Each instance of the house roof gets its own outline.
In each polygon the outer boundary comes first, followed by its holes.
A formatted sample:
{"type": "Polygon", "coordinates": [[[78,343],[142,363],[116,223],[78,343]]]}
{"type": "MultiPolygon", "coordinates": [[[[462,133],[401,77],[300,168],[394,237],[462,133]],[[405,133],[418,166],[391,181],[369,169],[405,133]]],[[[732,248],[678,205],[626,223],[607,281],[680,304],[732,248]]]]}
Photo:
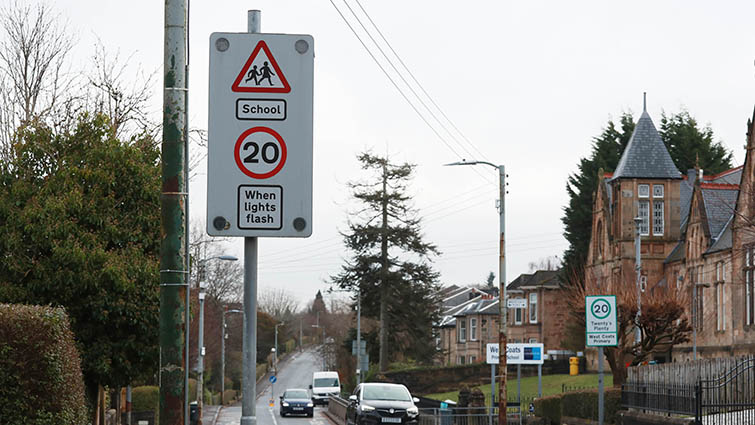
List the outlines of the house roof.
{"type": "Polygon", "coordinates": [[[539,287],[557,288],[561,286],[561,283],[558,276],[560,272],[559,270],[553,271],[539,270],[532,274],[523,274],[518,277],[507,286],[507,289],[512,290],[518,290],[529,289],[539,287]]]}
{"type": "Polygon", "coordinates": [[[706,254],[721,251],[732,248],[732,227],[733,219],[734,215],[732,214],[729,220],[724,227],[720,234],[714,237],[714,242],[711,246],[706,252],[706,254]]]}
{"type": "MultiPolygon", "coordinates": [[[[454,314],[454,317],[460,317],[469,315],[486,314],[492,314],[484,312],[489,307],[494,304],[497,305],[498,301],[498,298],[487,299],[483,298],[475,299],[474,302],[467,305],[454,314]]],[[[497,309],[493,312],[497,314],[497,309]]]]}
{"type": "Polygon", "coordinates": [[[701,187],[709,230],[712,239],[720,236],[725,226],[732,216],[734,212],[738,191],[738,187],[734,185],[720,185],[708,183],[702,183],[701,187]]]}
{"type": "Polygon", "coordinates": [[[666,264],[685,259],[684,241],[679,241],[671,252],[664,261],[664,264],[666,264]]]}
{"type": "Polygon", "coordinates": [[[451,327],[455,326],[455,315],[460,311],[464,309],[469,305],[477,302],[480,298],[474,298],[466,301],[460,304],[446,308],[442,314],[441,319],[438,323],[438,327],[451,327]]]}
{"type": "Polygon", "coordinates": [[[453,307],[477,297],[483,294],[484,292],[472,287],[462,287],[452,291],[449,293],[445,294],[441,302],[443,308],[453,307]]]}
{"type": "Polygon", "coordinates": [[[681,179],[681,174],[674,163],[648,113],[644,110],[622,155],[618,165],[613,174],[612,180],[623,178],[646,178],[681,179]]]}

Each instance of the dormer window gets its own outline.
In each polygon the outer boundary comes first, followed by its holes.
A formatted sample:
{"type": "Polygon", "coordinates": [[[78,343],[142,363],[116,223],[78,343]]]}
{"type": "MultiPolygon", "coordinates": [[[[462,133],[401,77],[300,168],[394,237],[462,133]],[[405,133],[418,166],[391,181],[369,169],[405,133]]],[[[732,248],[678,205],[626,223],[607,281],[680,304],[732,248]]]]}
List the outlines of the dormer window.
{"type": "Polygon", "coordinates": [[[639,184],[638,187],[638,197],[641,198],[647,198],[650,196],[649,191],[649,185],[647,184],[639,184]]]}

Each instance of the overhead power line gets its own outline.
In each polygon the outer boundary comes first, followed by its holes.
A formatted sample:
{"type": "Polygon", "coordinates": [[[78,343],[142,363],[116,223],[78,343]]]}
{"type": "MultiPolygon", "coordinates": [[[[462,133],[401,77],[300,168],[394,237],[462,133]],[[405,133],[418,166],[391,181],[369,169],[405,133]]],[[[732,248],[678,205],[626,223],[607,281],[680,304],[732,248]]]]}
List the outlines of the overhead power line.
{"type": "Polygon", "coordinates": [[[414,74],[401,58],[368,13],[364,8],[359,0],[355,0],[362,12],[364,14],[380,36],[383,41],[412,79],[436,109],[451,126],[472,148],[479,155],[478,159],[482,160],[486,160],[485,156],[482,153],[472,142],[454,123],[439,106],[415,76],[414,74]]]}
{"type": "MultiPolygon", "coordinates": [[[[401,88],[399,84],[388,71],[362,37],[333,0],[329,0],[331,4],[373,60],[408,104],[444,145],[459,159],[464,159],[464,156],[455,148],[449,142],[428,119],[420,110],[416,104],[411,100],[409,95],[401,88]]],[[[358,23],[367,34],[378,49],[384,58],[390,65],[419,102],[427,113],[451,136],[451,140],[461,149],[469,155],[473,157],[474,155],[461,143],[453,135],[437,117],[406,80],[391,59],[382,49],[372,34],[366,27],[347,1],[343,0],[344,3],[358,23]]],[[[489,177],[482,174],[477,168],[473,168],[474,172],[487,181],[492,182],[489,177]]]]}

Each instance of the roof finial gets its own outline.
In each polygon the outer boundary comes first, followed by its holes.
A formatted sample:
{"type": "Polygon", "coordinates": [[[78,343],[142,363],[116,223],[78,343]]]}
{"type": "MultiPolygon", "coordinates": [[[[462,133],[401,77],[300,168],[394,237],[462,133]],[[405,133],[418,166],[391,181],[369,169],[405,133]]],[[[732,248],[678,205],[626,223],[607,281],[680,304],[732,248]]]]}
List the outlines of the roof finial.
{"type": "Polygon", "coordinates": [[[643,92],[643,112],[646,112],[646,92],[643,92]]]}

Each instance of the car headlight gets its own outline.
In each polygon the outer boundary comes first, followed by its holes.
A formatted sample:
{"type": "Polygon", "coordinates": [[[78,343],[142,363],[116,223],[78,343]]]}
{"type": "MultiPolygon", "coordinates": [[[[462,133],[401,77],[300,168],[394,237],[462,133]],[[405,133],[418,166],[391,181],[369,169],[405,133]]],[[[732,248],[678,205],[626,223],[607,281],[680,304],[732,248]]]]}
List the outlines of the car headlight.
{"type": "Polygon", "coordinates": [[[289,406],[289,403],[284,401],[283,403],[282,401],[282,406],[287,407],[289,406]]]}
{"type": "Polygon", "coordinates": [[[367,405],[362,405],[361,408],[362,411],[365,412],[374,411],[375,409],[374,407],[367,405]]]}
{"type": "Polygon", "coordinates": [[[414,416],[418,415],[418,408],[414,406],[413,407],[409,407],[407,410],[408,415],[414,416]]]}
{"type": "Polygon", "coordinates": [[[310,401],[307,405],[307,407],[312,407],[315,405],[311,402],[310,401]]]}

